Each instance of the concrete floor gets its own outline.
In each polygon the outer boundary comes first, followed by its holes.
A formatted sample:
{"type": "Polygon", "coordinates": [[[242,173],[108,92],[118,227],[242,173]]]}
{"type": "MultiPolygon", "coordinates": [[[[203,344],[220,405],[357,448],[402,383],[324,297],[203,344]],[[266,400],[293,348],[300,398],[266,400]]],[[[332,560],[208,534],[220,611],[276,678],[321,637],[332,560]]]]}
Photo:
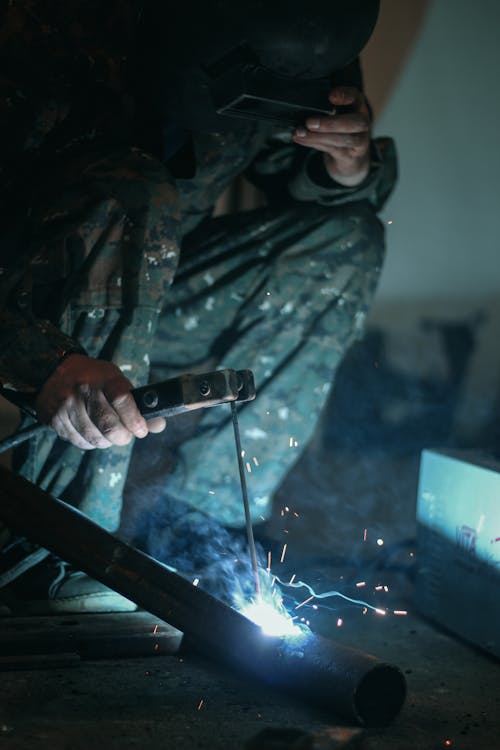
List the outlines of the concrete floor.
{"type": "MultiPolygon", "coordinates": [[[[89,616],[78,618],[53,618],[51,627],[33,618],[25,618],[23,641],[28,644],[26,619],[34,630],[63,630],[67,639],[83,627],[87,633],[87,644],[94,639],[93,658],[86,658],[85,649],[78,655],[84,639],[69,652],[67,645],[51,665],[44,665],[42,655],[1,663],[3,672],[0,682],[0,747],[15,750],[37,747],[41,750],[78,750],[86,748],[136,748],[190,750],[194,748],[243,750],[249,739],[265,728],[290,728],[314,733],[326,726],[339,726],[338,717],[293,699],[193,654],[160,654],[144,631],[152,633],[158,621],[151,616],[137,615],[89,616]],[[106,657],[106,645],[100,653],[95,644],[96,634],[109,633],[108,648],[114,631],[118,642],[123,628],[119,620],[128,622],[129,634],[136,628],[136,642],[143,634],[142,655],[106,657]]],[[[362,743],[354,746],[374,750],[433,750],[449,747],[459,750],[492,750],[500,745],[500,672],[497,663],[413,616],[385,618],[361,615],[353,610],[340,629],[336,624],[337,612],[323,617],[318,628],[338,641],[369,651],[400,666],[408,682],[408,698],[401,714],[388,728],[363,732],[362,743]]],[[[12,637],[13,622],[0,624],[4,644],[6,636],[12,637]]]]}

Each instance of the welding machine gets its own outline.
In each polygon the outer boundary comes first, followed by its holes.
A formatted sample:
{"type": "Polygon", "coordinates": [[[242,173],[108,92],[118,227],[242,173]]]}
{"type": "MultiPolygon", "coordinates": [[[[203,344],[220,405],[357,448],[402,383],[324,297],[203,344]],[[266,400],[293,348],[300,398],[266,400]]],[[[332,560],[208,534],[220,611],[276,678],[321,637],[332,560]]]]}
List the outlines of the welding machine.
{"type": "Polygon", "coordinates": [[[416,601],[421,613],[463,638],[500,658],[500,465],[476,454],[456,452],[452,453],[424,450],[421,457],[417,510],[417,560],[416,601]]]}

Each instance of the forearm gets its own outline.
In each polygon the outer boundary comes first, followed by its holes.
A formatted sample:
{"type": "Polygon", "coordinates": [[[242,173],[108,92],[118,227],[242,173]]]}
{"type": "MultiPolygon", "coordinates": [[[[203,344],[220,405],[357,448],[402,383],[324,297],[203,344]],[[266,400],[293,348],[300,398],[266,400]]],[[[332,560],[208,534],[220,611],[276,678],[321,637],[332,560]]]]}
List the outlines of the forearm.
{"type": "Polygon", "coordinates": [[[59,330],[48,321],[34,318],[31,314],[18,311],[12,307],[5,307],[0,312],[0,380],[3,385],[15,390],[32,394],[37,392],[63,360],[71,353],[84,353],[84,350],[79,343],[59,330]]]}

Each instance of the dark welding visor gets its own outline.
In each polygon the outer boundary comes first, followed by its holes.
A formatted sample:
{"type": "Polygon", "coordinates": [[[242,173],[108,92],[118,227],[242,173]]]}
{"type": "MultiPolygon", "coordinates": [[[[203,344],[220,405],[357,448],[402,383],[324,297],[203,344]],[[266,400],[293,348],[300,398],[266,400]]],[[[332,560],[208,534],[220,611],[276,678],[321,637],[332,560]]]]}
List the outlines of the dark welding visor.
{"type": "Polygon", "coordinates": [[[278,122],[292,126],[304,121],[309,114],[325,114],[332,110],[328,98],[333,73],[344,68],[355,60],[373,32],[378,14],[380,0],[272,0],[204,0],[184,0],[165,18],[165,10],[172,5],[153,3],[144,18],[143,52],[155,88],[154,95],[165,118],[193,130],[214,130],[240,118],[278,122]]]}
{"type": "Polygon", "coordinates": [[[280,76],[260,66],[248,65],[231,69],[212,81],[209,87],[215,110],[218,115],[256,120],[269,121],[283,125],[295,126],[303,123],[308,116],[329,114],[332,108],[328,100],[331,83],[330,79],[325,78],[307,81],[280,76]]]}

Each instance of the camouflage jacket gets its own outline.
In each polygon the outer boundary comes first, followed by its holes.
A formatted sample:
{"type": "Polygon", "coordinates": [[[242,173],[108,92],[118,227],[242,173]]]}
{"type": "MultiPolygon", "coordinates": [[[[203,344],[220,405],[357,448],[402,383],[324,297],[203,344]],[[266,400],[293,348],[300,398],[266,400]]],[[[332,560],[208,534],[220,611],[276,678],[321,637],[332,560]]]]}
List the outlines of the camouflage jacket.
{"type": "MultiPolygon", "coordinates": [[[[138,141],[133,91],[128,84],[127,59],[132,45],[139,4],[133,0],[107,0],[104,11],[99,0],[14,0],[0,13],[0,127],[2,150],[0,157],[1,260],[0,265],[0,381],[16,390],[36,392],[67,352],[81,351],[78,344],[49,321],[34,318],[24,295],[26,271],[35,249],[30,241],[30,215],[37,191],[44,188],[58,164],[93,149],[105,155],[108,148],[145,147],[138,141]]],[[[173,240],[179,248],[183,235],[212,213],[215,201],[236,175],[244,174],[265,193],[270,203],[314,201],[327,207],[367,199],[378,212],[392,189],[396,178],[396,159],[391,139],[379,139],[373,143],[372,168],[369,177],[357,188],[346,188],[333,182],[324,169],[322,155],[293,144],[289,134],[258,125],[249,125],[237,130],[220,133],[198,133],[193,136],[196,171],[193,179],[171,177],[179,193],[182,217],[173,240]]]]}

